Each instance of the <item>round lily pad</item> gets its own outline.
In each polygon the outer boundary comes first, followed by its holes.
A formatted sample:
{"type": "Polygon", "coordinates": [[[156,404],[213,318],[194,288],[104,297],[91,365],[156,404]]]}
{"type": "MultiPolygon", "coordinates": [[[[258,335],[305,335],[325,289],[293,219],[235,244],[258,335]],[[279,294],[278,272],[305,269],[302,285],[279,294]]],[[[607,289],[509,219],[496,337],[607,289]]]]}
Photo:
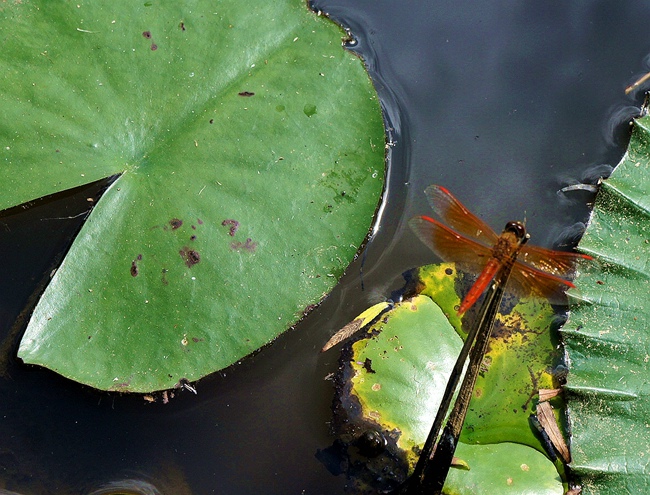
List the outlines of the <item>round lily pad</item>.
{"type": "Polygon", "coordinates": [[[266,344],[294,323],[331,290],[367,235],[384,183],[384,131],[379,101],[361,60],[341,47],[343,30],[307,9],[302,0],[281,0],[252,6],[244,2],[199,0],[191,3],[114,1],[61,3],[39,0],[4,6],[0,27],[4,48],[0,57],[2,86],[0,136],[2,151],[0,207],[7,208],[44,195],[114,176],[114,180],[93,209],[33,313],[17,354],[27,363],[42,365],[74,380],[100,389],[139,392],[170,388],[184,379],[191,381],[228,366],[266,344]]]}

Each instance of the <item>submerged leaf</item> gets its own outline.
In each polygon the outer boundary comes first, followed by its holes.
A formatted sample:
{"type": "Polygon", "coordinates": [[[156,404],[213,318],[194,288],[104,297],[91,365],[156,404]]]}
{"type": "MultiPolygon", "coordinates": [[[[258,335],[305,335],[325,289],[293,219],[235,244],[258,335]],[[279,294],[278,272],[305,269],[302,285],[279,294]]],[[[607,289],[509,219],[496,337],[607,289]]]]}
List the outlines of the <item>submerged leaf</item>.
{"type": "Polygon", "coordinates": [[[100,389],[145,392],[172,387],[182,379],[191,381],[231,364],[274,339],[329,292],[367,234],[384,181],[384,133],[377,96],[359,58],[341,49],[342,30],[306,9],[302,0],[250,4],[229,0],[218,4],[205,0],[185,4],[118,0],[105,3],[82,1],[72,3],[43,1],[19,2],[3,7],[0,106],[3,110],[0,208],[6,208],[41,196],[119,174],[93,210],[35,310],[18,351],[23,361],[48,367],[65,376],[100,389]]]}

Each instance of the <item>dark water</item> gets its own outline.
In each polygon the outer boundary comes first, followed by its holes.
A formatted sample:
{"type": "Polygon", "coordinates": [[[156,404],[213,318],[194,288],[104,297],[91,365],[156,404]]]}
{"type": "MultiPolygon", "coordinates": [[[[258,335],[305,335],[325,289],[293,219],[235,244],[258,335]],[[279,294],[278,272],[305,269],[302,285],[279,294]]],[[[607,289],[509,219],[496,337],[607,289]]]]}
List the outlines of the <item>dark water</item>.
{"type": "MultiPolygon", "coordinates": [[[[618,162],[627,138],[625,121],[641,103],[641,94],[624,96],[624,88],[649,67],[643,65],[650,48],[646,19],[650,18],[650,4],[644,1],[515,2],[320,0],[316,6],[351,28],[358,41],[354,49],[366,57],[392,129],[391,171],[385,205],[376,236],[327,301],[296,328],[244,363],[198,382],[198,396],[185,391],[168,404],[145,404],[142,398],[97,393],[39,369],[27,369],[11,359],[0,362],[9,377],[0,381],[0,487],[26,494],[89,493],[107,483],[128,478],[138,480],[143,494],[148,483],[164,494],[342,494],[345,479],[330,475],[313,454],[332,443],[328,433],[332,387],[323,377],[336,369],[336,351],[322,355],[318,351],[329,336],[370,304],[384,299],[399,286],[402,271],[435,260],[404,225],[412,215],[429,211],[422,190],[431,183],[443,184],[496,229],[509,220],[525,218],[535,243],[550,247],[563,229],[586,218],[588,196],[577,194],[560,197],[555,192],[599,164],[618,162]],[[358,275],[363,261],[364,291],[358,275]]],[[[4,339],[34,290],[55,265],[82,217],[65,220],[83,213],[95,191],[86,190],[73,197],[53,199],[3,220],[0,248],[5,269],[0,282],[0,336],[4,339]]],[[[4,346],[2,356],[16,354],[4,346]]]]}

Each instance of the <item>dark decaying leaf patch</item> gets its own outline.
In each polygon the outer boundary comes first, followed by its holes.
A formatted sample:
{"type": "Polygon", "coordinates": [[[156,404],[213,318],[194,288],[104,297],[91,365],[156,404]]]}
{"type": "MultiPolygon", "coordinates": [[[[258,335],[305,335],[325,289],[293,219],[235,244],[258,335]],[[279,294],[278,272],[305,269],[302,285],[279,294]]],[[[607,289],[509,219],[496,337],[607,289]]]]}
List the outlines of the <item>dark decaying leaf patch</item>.
{"type": "Polygon", "coordinates": [[[135,277],[138,276],[139,272],[137,262],[142,260],[142,254],[138,254],[135,260],[133,260],[131,266],[130,270],[131,276],[135,277]]]}
{"type": "Polygon", "coordinates": [[[199,263],[201,259],[200,255],[197,251],[190,248],[185,245],[179,252],[180,256],[184,261],[187,267],[190,268],[195,265],[199,263]]]}

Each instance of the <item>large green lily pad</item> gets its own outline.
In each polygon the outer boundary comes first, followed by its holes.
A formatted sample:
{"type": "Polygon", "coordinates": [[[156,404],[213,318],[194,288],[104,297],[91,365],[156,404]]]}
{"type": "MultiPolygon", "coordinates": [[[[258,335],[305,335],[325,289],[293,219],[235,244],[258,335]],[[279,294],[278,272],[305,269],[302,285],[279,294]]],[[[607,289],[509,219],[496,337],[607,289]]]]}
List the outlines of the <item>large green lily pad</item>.
{"type": "Polygon", "coordinates": [[[583,267],[575,281],[579,290],[569,320],[562,331],[571,365],[567,386],[571,393],[567,402],[572,425],[572,471],[579,477],[585,494],[648,494],[650,482],[647,466],[650,449],[650,388],[647,377],[650,372],[650,313],[648,304],[650,243],[650,117],[636,118],[628,150],[610,178],[602,183],[589,225],[578,247],[596,258],[596,263],[583,267]]]}
{"type": "Polygon", "coordinates": [[[95,207],[35,309],[18,353],[25,362],[45,366],[67,377],[100,389],[142,392],[170,388],[182,378],[193,380],[229,365],[274,339],[331,289],[357,251],[370,226],[384,182],[384,132],[378,98],[360,60],[340,47],[343,30],[308,10],[301,0],[253,2],[199,0],[189,3],[114,0],[110,2],[54,2],[44,0],[1,3],[0,106],[3,116],[0,126],[0,208],[6,208],[51,193],[119,174],[95,207]]]}

